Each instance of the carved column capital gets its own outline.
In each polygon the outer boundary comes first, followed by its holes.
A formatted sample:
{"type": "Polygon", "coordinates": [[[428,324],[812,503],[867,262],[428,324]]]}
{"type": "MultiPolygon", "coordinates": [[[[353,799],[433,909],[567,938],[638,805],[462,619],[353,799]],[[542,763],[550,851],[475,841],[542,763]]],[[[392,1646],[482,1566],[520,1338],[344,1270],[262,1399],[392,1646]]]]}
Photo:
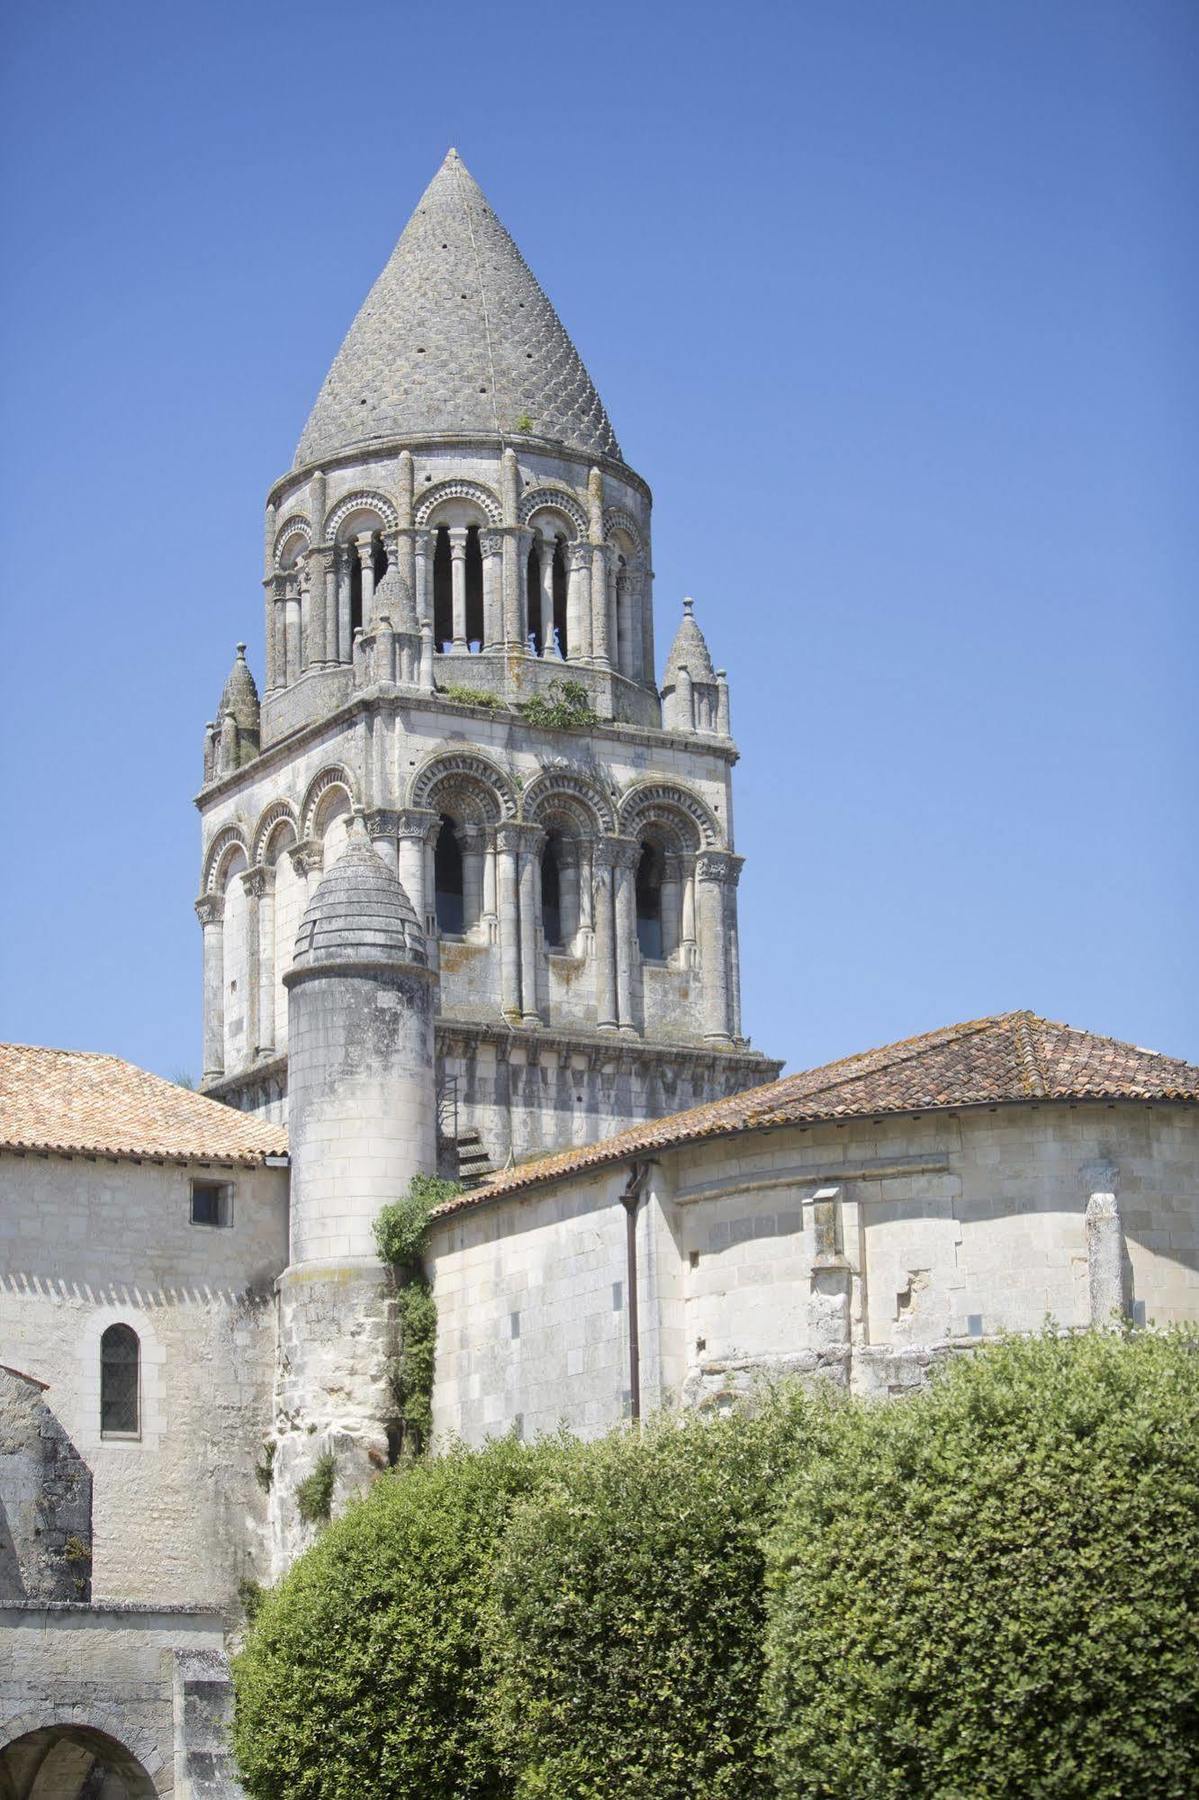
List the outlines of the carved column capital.
{"type": "Polygon", "coordinates": [[[500,851],[539,851],[547,834],[539,824],[505,822],[496,828],[496,846],[500,851]]]}
{"type": "Polygon", "coordinates": [[[641,845],[638,840],[619,836],[606,836],[594,840],[593,859],[597,867],[617,869],[635,869],[640,859],[641,845]]]}
{"type": "Polygon", "coordinates": [[[744,859],[730,852],[705,848],[696,854],[696,875],[698,880],[718,882],[731,887],[737,886],[744,859]]]}
{"type": "Polygon", "coordinates": [[[429,808],[402,808],[394,814],[396,835],[401,838],[416,840],[429,845],[434,842],[441,825],[441,815],[429,808]]]}
{"type": "Polygon", "coordinates": [[[318,840],[306,839],[290,847],[287,852],[297,875],[305,877],[323,870],[324,856],[323,843],[318,840]]]}
{"type": "Polygon", "coordinates": [[[225,905],[224,895],[215,893],[200,896],[195,903],[195,909],[198,920],[204,927],[222,922],[225,905]]]}
{"type": "Polygon", "coordinates": [[[394,837],[400,835],[400,813],[395,810],[376,808],[365,812],[365,823],[368,835],[372,839],[394,837]]]}
{"type": "Polygon", "coordinates": [[[464,559],[468,537],[468,528],[460,526],[449,527],[448,535],[452,560],[458,561],[464,559]]]}
{"type": "Polygon", "coordinates": [[[274,887],[275,868],[265,865],[256,865],[243,872],[241,879],[244,890],[249,898],[260,899],[274,887]]]}

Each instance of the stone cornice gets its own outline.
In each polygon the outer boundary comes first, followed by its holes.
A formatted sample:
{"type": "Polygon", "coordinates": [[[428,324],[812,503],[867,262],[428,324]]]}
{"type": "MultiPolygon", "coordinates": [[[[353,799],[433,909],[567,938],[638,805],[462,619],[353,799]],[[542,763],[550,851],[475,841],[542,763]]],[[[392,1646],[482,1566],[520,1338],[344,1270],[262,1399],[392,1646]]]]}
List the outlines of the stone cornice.
{"type": "MultiPolygon", "coordinates": [[[[545,735],[544,728],[532,725],[513,712],[455,702],[439,692],[428,694],[415,689],[394,690],[363,690],[319,720],[314,720],[265,747],[254,759],[208,783],[192,799],[201,812],[208,804],[249,784],[259,775],[291,759],[298,750],[328,734],[331,727],[349,723],[371,711],[407,709],[416,712],[446,712],[509,725],[511,729],[525,732],[533,740],[545,735]]],[[[588,727],[586,738],[659,750],[679,749],[701,753],[732,767],[741,755],[733,740],[610,721],[600,721],[588,727]]],[[[562,668],[569,677],[569,663],[562,668]]]]}
{"type": "Polygon", "coordinates": [[[600,454],[586,454],[552,439],[522,433],[490,434],[429,433],[413,436],[368,439],[334,455],[298,465],[274,480],[268,490],[267,506],[277,506],[283,493],[310,480],[314,474],[353,468],[383,460],[406,449],[415,456],[422,448],[439,449],[458,446],[470,452],[492,451],[498,459],[507,448],[542,455],[578,466],[583,472],[583,487],[592,466],[636,489],[652,505],[652,490],[643,477],[622,461],[600,454]]]}

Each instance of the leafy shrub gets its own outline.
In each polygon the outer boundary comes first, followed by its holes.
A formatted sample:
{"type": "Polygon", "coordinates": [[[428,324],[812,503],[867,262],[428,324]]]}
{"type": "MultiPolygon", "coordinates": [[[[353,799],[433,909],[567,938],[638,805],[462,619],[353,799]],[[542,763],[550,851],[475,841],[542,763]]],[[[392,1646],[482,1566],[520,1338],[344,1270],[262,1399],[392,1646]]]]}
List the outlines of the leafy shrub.
{"type": "Polygon", "coordinates": [[[989,1800],[1024,1794],[1043,1800],[1178,1800],[1199,1790],[1199,1341],[1181,1336],[1095,1334],[1010,1342],[958,1365],[926,1396],[884,1408],[847,1408],[830,1420],[827,1452],[804,1462],[771,1545],[768,1708],[776,1729],[776,1790],[786,1800],[804,1796],[989,1800]]]}
{"type": "Polygon", "coordinates": [[[530,1492],[550,1472],[561,1453],[554,1444],[526,1448],[507,1438],[479,1452],[456,1451],[382,1477],[265,1596],[233,1671],[236,1694],[234,1745],[250,1800],[407,1800],[500,1800],[511,1793],[485,1715],[479,1620],[491,1562],[513,1500],[530,1492]]]}
{"type": "Polygon", "coordinates": [[[567,1454],[557,1476],[514,1512],[496,1567],[486,1623],[497,1735],[518,1770],[518,1797],[639,1796],[646,1800],[759,1800],[770,1784],[758,1721],[765,1597],[761,1534],[775,1487],[795,1456],[808,1412],[796,1399],[777,1402],[758,1418],[656,1423],[639,1436],[620,1432],[567,1454]]]}
{"type": "Polygon", "coordinates": [[[301,1517],[306,1522],[315,1523],[329,1519],[331,1510],[336,1473],[336,1458],[332,1452],[325,1452],[317,1460],[311,1472],[296,1488],[296,1504],[301,1517]]]}
{"type": "Polygon", "coordinates": [[[461,1192],[460,1182],[429,1175],[415,1175],[404,1197],[381,1208],[372,1227],[381,1260],[407,1270],[419,1268],[421,1253],[430,1217],[436,1207],[461,1192]]]}
{"type": "Polygon", "coordinates": [[[586,687],[581,683],[570,680],[553,680],[548,685],[546,693],[533,696],[519,704],[517,710],[525,721],[539,728],[566,730],[586,730],[600,721],[593,709],[586,687]]]}
{"type": "Polygon", "coordinates": [[[401,1345],[400,1354],[392,1376],[392,1385],[397,1411],[403,1430],[402,1448],[419,1454],[428,1443],[432,1424],[432,1393],[435,1369],[436,1307],[428,1282],[422,1277],[413,1277],[399,1292],[397,1298],[401,1345]]]}
{"type": "Polygon", "coordinates": [[[490,709],[498,709],[505,705],[502,697],[491,692],[460,684],[447,684],[438,690],[439,694],[446,699],[459,704],[479,706],[490,709]]]}

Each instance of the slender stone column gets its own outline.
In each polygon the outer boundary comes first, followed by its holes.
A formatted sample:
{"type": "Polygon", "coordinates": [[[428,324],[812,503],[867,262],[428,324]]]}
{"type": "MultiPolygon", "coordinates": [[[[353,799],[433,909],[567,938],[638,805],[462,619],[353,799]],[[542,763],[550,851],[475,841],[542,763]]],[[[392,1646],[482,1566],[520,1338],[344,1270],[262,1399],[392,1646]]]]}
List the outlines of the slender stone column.
{"type": "Polygon", "coordinates": [[[276,966],[276,871],[273,865],[265,865],[249,871],[243,879],[249,892],[252,876],[257,890],[258,924],[258,967],[259,983],[257,1025],[257,1044],[252,1046],[260,1055],[273,1052],[276,1040],[276,993],[275,988],[276,966]]]}
{"type": "Polygon", "coordinates": [[[542,534],[539,547],[540,595],[540,632],[541,652],[543,657],[553,655],[554,612],[553,575],[554,540],[542,534]]]}
{"type": "Polygon", "coordinates": [[[727,672],[723,669],[717,669],[716,674],[717,693],[716,716],[716,731],[720,736],[729,737],[731,732],[729,689],[727,672]]]}
{"type": "Polygon", "coordinates": [[[1082,1175],[1088,1198],[1085,1215],[1090,1323],[1093,1329],[1112,1329],[1127,1313],[1124,1273],[1124,1239],[1116,1195],[1117,1173],[1115,1165],[1105,1160],[1083,1166],[1082,1175]]]}
{"type": "Polygon", "coordinates": [[[246,897],[247,984],[246,1009],[246,1041],[250,1056],[255,1057],[264,1047],[270,1047],[273,1036],[273,1010],[270,1006],[270,983],[273,977],[273,908],[271,902],[273,871],[255,865],[243,872],[241,879],[246,897]],[[264,941],[268,952],[264,958],[264,941]]]}
{"type": "Polygon", "coordinates": [[[640,602],[641,624],[641,659],[642,679],[647,686],[656,687],[653,615],[653,572],[649,562],[649,548],[647,543],[644,553],[645,560],[641,573],[640,602]]]}
{"type": "Polygon", "coordinates": [[[337,545],[335,556],[338,618],[336,660],[342,663],[349,663],[352,657],[351,606],[351,559],[355,552],[350,544],[337,545]]]}
{"type": "Polygon", "coordinates": [[[689,960],[694,960],[696,943],[695,858],[691,858],[684,868],[681,915],[681,946],[689,960]]]}
{"type": "Polygon", "coordinates": [[[607,547],[603,544],[592,545],[591,600],[593,659],[596,666],[609,670],[613,665],[608,598],[607,547]]]}
{"type": "Polygon", "coordinates": [[[223,935],[224,896],[209,893],[196,901],[196,912],[202,927],[203,939],[203,1016],[204,1022],[203,1081],[211,1081],[224,1073],[224,970],[223,935]]]}
{"type": "Polygon", "coordinates": [[[591,657],[590,576],[591,553],[589,547],[576,541],[569,544],[566,550],[567,574],[567,653],[569,661],[589,661],[591,657]]]}
{"type": "Polygon", "coordinates": [[[498,915],[496,832],[494,827],[487,827],[485,833],[482,911],[483,919],[490,924],[494,924],[498,915]]]}
{"type": "Polygon", "coordinates": [[[361,621],[364,629],[369,625],[372,613],[375,587],[373,552],[373,533],[365,532],[356,536],[355,543],[361,574],[361,621]]]}
{"type": "Polygon", "coordinates": [[[740,1039],[742,1034],[740,984],[739,941],[737,890],[743,861],[742,857],[730,856],[725,887],[725,932],[727,952],[729,1016],[731,1032],[734,1039],[740,1039]]]}
{"type": "Polygon", "coordinates": [[[314,553],[309,551],[300,570],[301,622],[302,633],[301,646],[301,660],[303,670],[323,664],[324,604],[323,572],[314,553]]]}
{"type": "Polygon", "coordinates": [[[615,1031],[618,1027],[613,879],[614,848],[610,840],[600,840],[593,847],[594,945],[597,1029],[615,1031]]]}
{"type": "Polygon", "coordinates": [[[520,827],[519,876],[521,1012],[525,1023],[539,1023],[538,994],[540,905],[540,857],[545,835],[539,826],[525,825],[520,827]]]}
{"type": "Polygon", "coordinates": [[[434,907],[433,895],[426,882],[427,847],[434,842],[440,827],[440,815],[431,809],[419,808],[405,808],[394,814],[398,853],[398,875],[428,939],[435,937],[435,923],[430,916],[434,907]]]}
{"type": "Polygon", "coordinates": [[[725,852],[701,851],[696,860],[697,908],[704,1001],[704,1038],[723,1043],[731,1041],[725,898],[725,885],[729,878],[732,858],[725,852]]]}
{"type": "Polygon", "coordinates": [[[264,638],[266,662],[266,692],[271,693],[283,686],[283,672],[279,651],[279,633],[276,621],[279,598],[279,584],[277,576],[272,574],[264,579],[264,638]]]}
{"type": "Polygon", "coordinates": [[[469,646],[466,634],[466,592],[465,559],[468,533],[465,527],[454,527],[449,530],[452,582],[452,653],[457,654],[468,654],[469,646]]]}
{"type": "Polygon", "coordinates": [[[521,1015],[520,939],[518,884],[518,865],[520,838],[520,827],[502,824],[496,831],[496,847],[502,1010],[508,1019],[518,1019],[521,1015]]]}
{"type": "Polygon", "coordinates": [[[678,853],[667,853],[663,859],[663,876],[661,888],[662,948],[664,959],[669,959],[678,948],[681,939],[684,868],[683,858],[678,853]]]}
{"type": "Polygon", "coordinates": [[[634,966],[638,947],[637,940],[635,894],[635,874],[641,846],[633,840],[612,840],[615,848],[613,873],[614,893],[617,1010],[619,1029],[630,1034],[636,1031],[634,996],[634,966]]]}
{"type": "Polygon", "coordinates": [[[483,641],[485,649],[497,649],[502,647],[504,635],[502,596],[502,575],[503,535],[493,528],[480,531],[480,548],[483,566],[483,612],[484,618],[483,641]]]}
{"type": "Polygon", "coordinates": [[[284,609],[284,631],[286,682],[289,686],[297,680],[301,670],[301,604],[298,572],[292,571],[286,577],[284,609]]]}
{"type": "Polygon", "coordinates": [[[642,675],[641,664],[641,635],[639,609],[640,577],[635,571],[626,567],[621,573],[618,583],[618,602],[621,617],[620,632],[623,672],[631,679],[640,681],[642,675]]]}
{"type": "Polygon", "coordinates": [[[520,527],[514,534],[517,586],[517,607],[514,640],[524,650],[528,650],[528,639],[533,626],[535,599],[528,591],[528,573],[529,553],[533,540],[533,532],[520,527]]]}
{"type": "Polygon", "coordinates": [[[455,833],[461,853],[463,873],[464,929],[468,930],[479,923],[484,909],[483,902],[484,868],[486,840],[486,828],[480,824],[458,826],[455,833]]]}
{"type": "Polygon", "coordinates": [[[558,844],[559,896],[562,937],[564,946],[571,946],[580,928],[580,879],[581,849],[578,839],[562,838],[558,844]]]}
{"type": "Polygon", "coordinates": [[[415,568],[414,596],[418,620],[422,624],[432,619],[433,558],[435,553],[436,537],[435,532],[418,531],[414,536],[413,545],[415,568]]]}

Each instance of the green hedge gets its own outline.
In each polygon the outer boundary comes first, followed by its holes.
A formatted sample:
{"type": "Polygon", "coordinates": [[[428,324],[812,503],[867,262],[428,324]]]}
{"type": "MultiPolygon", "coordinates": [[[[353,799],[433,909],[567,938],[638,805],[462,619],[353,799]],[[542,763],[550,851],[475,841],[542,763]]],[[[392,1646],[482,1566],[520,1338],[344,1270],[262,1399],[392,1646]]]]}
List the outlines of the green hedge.
{"type": "Polygon", "coordinates": [[[766,1710],[775,1730],[776,1792],[784,1799],[919,1799],[1180,1800],[1199,1792],[1199,1356],[1193,1337],[1045,1336],[965,1359],[924,1398],[883,1408],[846,1408],[830,1421],[826,1453],[803,1464],[770,1548],[771,1613],[766,1710]]]}
{"type": "Polygon", "coordinates": [[[758,1716],[764,1622],[762,1530],[774,1494],[804,1435],[808,1409],[795,1397],[769,1407],[760,1417],[659,1424],[636,1436],[622,1432],[567,1456],[555,1478],[514,1511],[494,1573],[487,1628],[497,1734],[519,1772],[515,1792],[521,1797],[643,1796],[645,1800],[759,1800],[769,1786],[758,1716]]]}
{"type": "Polygon", "coordinates": [[[511,1504],[551,1471],[560,1453],[553,1443],[530,1449],[505,1439],[474,1455],[459,1451],[381,1478],[366,1498],[331,1525],[278,1586],[264,1596],[241,1655],[234,1662],[236,1701],[234,1744],[245,1788],[255,1800],[365,1800],[383,1795],[425,1800],[496,1800],[512,1792],[500,1769],[484,1713],[478,1617],[486,1593],[488,1568],[511,1504]]]}

